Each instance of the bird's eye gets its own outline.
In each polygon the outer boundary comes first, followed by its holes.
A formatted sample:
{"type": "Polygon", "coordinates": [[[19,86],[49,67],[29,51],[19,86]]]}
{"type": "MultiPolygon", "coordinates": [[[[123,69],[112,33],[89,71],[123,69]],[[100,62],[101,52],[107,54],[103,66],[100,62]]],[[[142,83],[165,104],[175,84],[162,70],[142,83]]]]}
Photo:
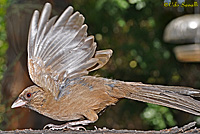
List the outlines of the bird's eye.
{"type": "Polygon", "coordinates": [[[31,93],[27,93],[26,95],[28,99],[29,98],[31,97],[31,93]]]}

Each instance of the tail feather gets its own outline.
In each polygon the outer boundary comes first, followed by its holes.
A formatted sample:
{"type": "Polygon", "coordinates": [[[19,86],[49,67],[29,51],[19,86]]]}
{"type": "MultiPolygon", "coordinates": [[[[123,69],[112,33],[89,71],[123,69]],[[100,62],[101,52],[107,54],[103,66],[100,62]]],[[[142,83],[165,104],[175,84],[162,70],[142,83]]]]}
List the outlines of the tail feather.
{"type": "Polygon", "coordinates": [[[145,94],[139,93],[141,94],[132,94],[129,96],[124,97],[127,98],[140,101],[156,104],[173,108],[185,111],[196,115],[200,115],[200,111],[199,102],[190,97],[181,95],[171,94],[163,94],[157,95],[149,93],[143,93],[145,94]]]}
{"type": "Polygon", "coordinates": [[[187,87],[175,86],[169,86],[157,85],[139,84],[141,85],[137,85],[139,86],[143,89],[149,90],[151,89],[153,91],[159,91],[157,90],[164,92],[178,93],[179,94],[186,95],[194,97],[200,97],[200,90],[187,87]]]}
{"type": "Polygon", "coordinates": [[[194,99],[193,97],[200,97],[200,90],[195,89],[191,88],[174,86],[168,86],[154,85],[146,84],[131,82],[122,82],[118,81],[120,82],[115,83],[111,90],[108,90],[110,95],[111,95],[118,98],[126,98],[134,100],[142,101],[144,102],[156,104],[173,108],[181,110],[196,115],[200,115],[200,101],[194,99]]]}

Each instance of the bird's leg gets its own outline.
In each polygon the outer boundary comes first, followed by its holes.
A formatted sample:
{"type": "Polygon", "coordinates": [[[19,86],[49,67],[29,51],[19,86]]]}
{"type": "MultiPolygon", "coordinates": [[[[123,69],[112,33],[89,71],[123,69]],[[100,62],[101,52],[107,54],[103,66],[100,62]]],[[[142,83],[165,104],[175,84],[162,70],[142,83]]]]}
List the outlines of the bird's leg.
{"type": "Polygon", "coordinates": [[[95,121],[85,120],[81,120],[83,121],[79,121],[69,122],[65,124],[59,125],[49,124],[45,125],[43,129],[47,129],[48,128],[51,130],[62,130],[66,128],[73,130],[80,130],[81,129],[86,130],[85,127],[81,126],[76,126],[79,125],[89,125],[87,124],[92,123],[95,121]]]}

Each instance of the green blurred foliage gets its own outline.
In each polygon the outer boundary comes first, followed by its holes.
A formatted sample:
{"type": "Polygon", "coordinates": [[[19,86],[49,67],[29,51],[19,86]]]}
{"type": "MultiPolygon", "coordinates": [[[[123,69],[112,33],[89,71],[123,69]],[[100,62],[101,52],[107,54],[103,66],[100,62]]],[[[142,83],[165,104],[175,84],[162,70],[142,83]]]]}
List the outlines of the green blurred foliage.
{"type": "Polygon", "coordinates": [[[6,68],[5,63],[5,54],[8,47],[6,40],[6,36],[5,23],[5,13],[7,12],[5,12],[7,0],[1,0],[0,3],[0,66],[1,64],[0,69],[0,80],[2,80],[3,76],[4,75],[2,75],[6,68]]]}
{"type": "Polygon", "coordinates": [[[162,2],[140,1],[142,0],[136,1],[131,0],[127,1],[109,0],[111,1],[103,0],[93,1],[82,2],[84,1],[74,3],[76,7],[82,11],[86,17],[86,22],[89,26],[89,30],[92,34],[96,34],[96,38],[100,48],[112,48],[114,51],[112,62],[109,67],[112,74],[108,75],[117,79],[121,79],[131,81],[141,81],[151,83],[158,83],[163,84],[175,81],[171,79],[172,74],[176,74],[177,70],[175,69],[174,64],[169,64],[175,58],[170,56],[173,55],[162,40],[162,34],[164,27],[167,23],[165,19],[161,18],[163,17],[162,12],[164,12],[162,5],[156,6],[163,3],[162,2]],[[160,71],[159,68],[164,68],[162,69],[166,71],[160,71]],[[87,3],[87,5],[80,5],[87,3]],[[134,77],[130,76],[134,74],[134,77]],[[89,10],[85,11],[87,9],[91,9],[89,10]],[[167,64],[170,66],[165,66],[167,64]],[[137,76],[137,80],[135,79],[137,76]],[[137,6],[142,5],[144,6],[137,6]],[[88,8],[93,7],[95,8],[88,8]],[[90,17],[95,16],[97,17],[90,17]]]}
{"type": "Polygon", "coordinates": [[[168,109],[170,108],[164,107],[163,107],[156,105],[152,104],[148,104],[148,105],[147,109],[146,107],[142,115],[142,119],[143,118],[145,119],[145,123],[146,123],[155,129],[167,128],[165,127],[169,126],[175,126],[176,124],[176,122],[173,117],[172,112],[168,109]]]}
{"type": "MultiPolygon", "coordinates": [[[[137,81],[145,83],[169,85],[179,85],[190,86],[196,88],[200,88],[200,68],[198,64],[192,63],[180,63],[175,59],[173,51],[174,45],[163,42],[163,31],[167,24],[174,18],[187,13],[193,13],[193,10],[186,8],[184,12],[179,13],[174,9],[167,9],[163,7],[163,1],[157,0],[154,1],[148,0],[79,0],[72,1],[72,6],[86,17],[85,23],[89,25],[89,34],[94,35],[98,44],[98,50],[102,49],[111,48],[114,52],[108,64],[98,71],[92,73],[92,75],[99,75],[104,77],[128,81],[137,81]]],[[[118,103],[116,107],[108,108],[96,124],[99,128],[102,125],[109,127],[118,129],[122,128],[161,129],[173,126],[177,124],[183,125],[184,123],[194,119],[194,116],[164,107],[156,105],[143,103],[134,101],[123,100],[118,103]]],[[[5,52],[7,48],[7,44],[5,42],[6,37],[4,15],[5,17],[5,6],[6,0],[1,0],[0,3],[1,7],[0,12],[0,79],[2,79],[2,74],[5,69],[5,52]]],[[[0,115],[3,111],[0,106],[0,115]]]]}
{"type": "MultiPolygon", "coordinates": [[[[4,73],[6,69],[6,65],[5,64],[6,62],[5,57],[6,51],[8,47],[8,45],[6,41],[6,36],[5,21],[5,16],[7,4],[7,0],[1,0],[0,3],[0,81],[1,81],[3,77],[3,73],[4,73]]],[[[0,122],[1,122],[6,119],[4,117],[5,115],[5,106],[2,104],[0,104],[0,122]]],[[[0,93],[0,98],[1,100],[2,96],[0,93]]],[[[1,86],[0,88],[1,90],[1,86]]]]}

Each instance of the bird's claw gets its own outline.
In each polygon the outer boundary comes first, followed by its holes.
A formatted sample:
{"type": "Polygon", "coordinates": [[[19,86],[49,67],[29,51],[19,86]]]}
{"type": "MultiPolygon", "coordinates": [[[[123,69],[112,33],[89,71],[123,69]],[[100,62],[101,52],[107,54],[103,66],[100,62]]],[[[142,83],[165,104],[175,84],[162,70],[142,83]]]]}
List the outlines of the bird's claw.
{"type": "Polygon", "coordinates": [[[47,129],[55,131],[56,130],[63,130],[68,129],[73,130],[77,130],[77,131],[82,129],[86,131],[86,128],[82,126],[73,126],[69,124],[60,125],[48,124],[46,125],[45,125],[43,129],[47,129]]]}
{"type": "Polygon", "coordinates": [[[85,127],[81,126],[78,125],[89,125],[87,124],[92,123],[95,121],[85,120],[81,120],[83,121],[79,121],[69,122],[65,124],[59,125],[49,124],[45,125],[43,129],[58,130],[63,130],[67,129],[74,130],[81,130],[82,129],[86,131],[85,127]]]}

